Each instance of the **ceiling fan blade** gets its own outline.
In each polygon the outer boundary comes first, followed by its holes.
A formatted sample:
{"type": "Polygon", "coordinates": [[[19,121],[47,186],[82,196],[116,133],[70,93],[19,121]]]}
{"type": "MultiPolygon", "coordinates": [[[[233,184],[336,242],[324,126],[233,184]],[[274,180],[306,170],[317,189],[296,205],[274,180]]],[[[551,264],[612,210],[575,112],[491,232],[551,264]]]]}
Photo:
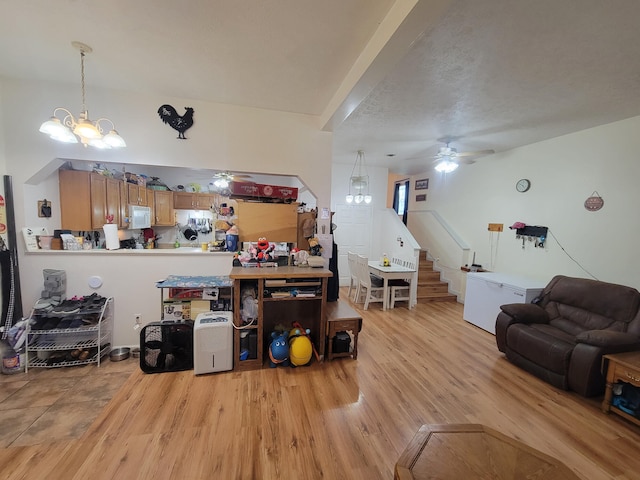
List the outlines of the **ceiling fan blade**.
{"type": "Polygon", "coordinates": [[[489,149],[485,150],[478,151],[464,152],[459,152],[455,155],[458,157],[474,157],[492,154],[496,153],[494,152],[496,151],[492,149],[489,149]]]}

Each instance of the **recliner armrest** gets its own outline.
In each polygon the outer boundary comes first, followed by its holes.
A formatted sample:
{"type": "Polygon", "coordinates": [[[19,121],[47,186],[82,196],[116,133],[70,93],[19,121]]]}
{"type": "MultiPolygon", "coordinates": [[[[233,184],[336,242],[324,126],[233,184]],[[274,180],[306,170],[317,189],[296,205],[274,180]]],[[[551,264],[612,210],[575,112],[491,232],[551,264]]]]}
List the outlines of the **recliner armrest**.
{"type": "Polygon", "coordinates": [[[549,323],[549,317],[547,312],[540,306],[533,304],[506,304],[499,307],[506,314],[512,318],[514,322],[521,323],[549,323]]]}
{"type": "Polygon", "coordinates": [[[604,330],[591,330],[582,332],[576,336],[576,341],[579,343],[584,343],[600,347],[605,347],[613,348],[617,350],[621,348],[632,347],[640,348],[640,338],[636,335],[624,332],[604,330]]]}

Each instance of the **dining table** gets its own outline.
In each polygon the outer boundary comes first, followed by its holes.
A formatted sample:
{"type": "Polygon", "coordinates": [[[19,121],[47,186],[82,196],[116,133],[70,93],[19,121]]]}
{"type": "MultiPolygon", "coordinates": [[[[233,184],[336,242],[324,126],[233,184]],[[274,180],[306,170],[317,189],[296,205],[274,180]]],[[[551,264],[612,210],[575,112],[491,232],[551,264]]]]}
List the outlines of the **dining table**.
{"type": "Polygon", "coordinates": [[[398,279],[410,280],[410,293],[409,308],[412,308],[417,302],[417,270],[396,264],[392,263],[385,266],[378,260],[368,262],[369,269],[370,273],[382,278],[384,291],[383,310],[389,309],[389,280],[398,279]]]}

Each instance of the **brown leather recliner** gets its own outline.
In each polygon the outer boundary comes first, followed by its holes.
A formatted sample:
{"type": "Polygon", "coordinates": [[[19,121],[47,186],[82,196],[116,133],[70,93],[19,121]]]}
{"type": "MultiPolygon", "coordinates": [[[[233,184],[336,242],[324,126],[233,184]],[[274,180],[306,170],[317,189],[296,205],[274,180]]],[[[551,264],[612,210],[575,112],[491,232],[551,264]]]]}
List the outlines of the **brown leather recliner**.
{"type": "Polygon", "coordinates": [[[503,304],[496,320],[496,340],[498,348],[513,363],[553,385],[566,390],[572,390],[586,397],[598,395],[603,392],[605,383],[601,368],[602,355],[640,349],[640,292],[634,288],[594,280],[561,276],[555,276],[544,289],[534,304],[503,304]]]}

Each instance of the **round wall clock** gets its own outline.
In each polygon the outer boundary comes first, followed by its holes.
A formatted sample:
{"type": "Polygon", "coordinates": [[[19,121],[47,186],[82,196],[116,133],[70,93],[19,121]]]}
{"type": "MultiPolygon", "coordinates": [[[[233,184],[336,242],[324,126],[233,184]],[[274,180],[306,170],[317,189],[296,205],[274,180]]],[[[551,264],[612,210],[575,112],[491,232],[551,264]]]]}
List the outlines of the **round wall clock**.
{"type": "Polygon", "coordinates": [[[523,193],[529,190],[531,185],[531,184],[530,180],[526,179],[520,179],[516,184],[516,190],[521,193],[523,193]]]}

